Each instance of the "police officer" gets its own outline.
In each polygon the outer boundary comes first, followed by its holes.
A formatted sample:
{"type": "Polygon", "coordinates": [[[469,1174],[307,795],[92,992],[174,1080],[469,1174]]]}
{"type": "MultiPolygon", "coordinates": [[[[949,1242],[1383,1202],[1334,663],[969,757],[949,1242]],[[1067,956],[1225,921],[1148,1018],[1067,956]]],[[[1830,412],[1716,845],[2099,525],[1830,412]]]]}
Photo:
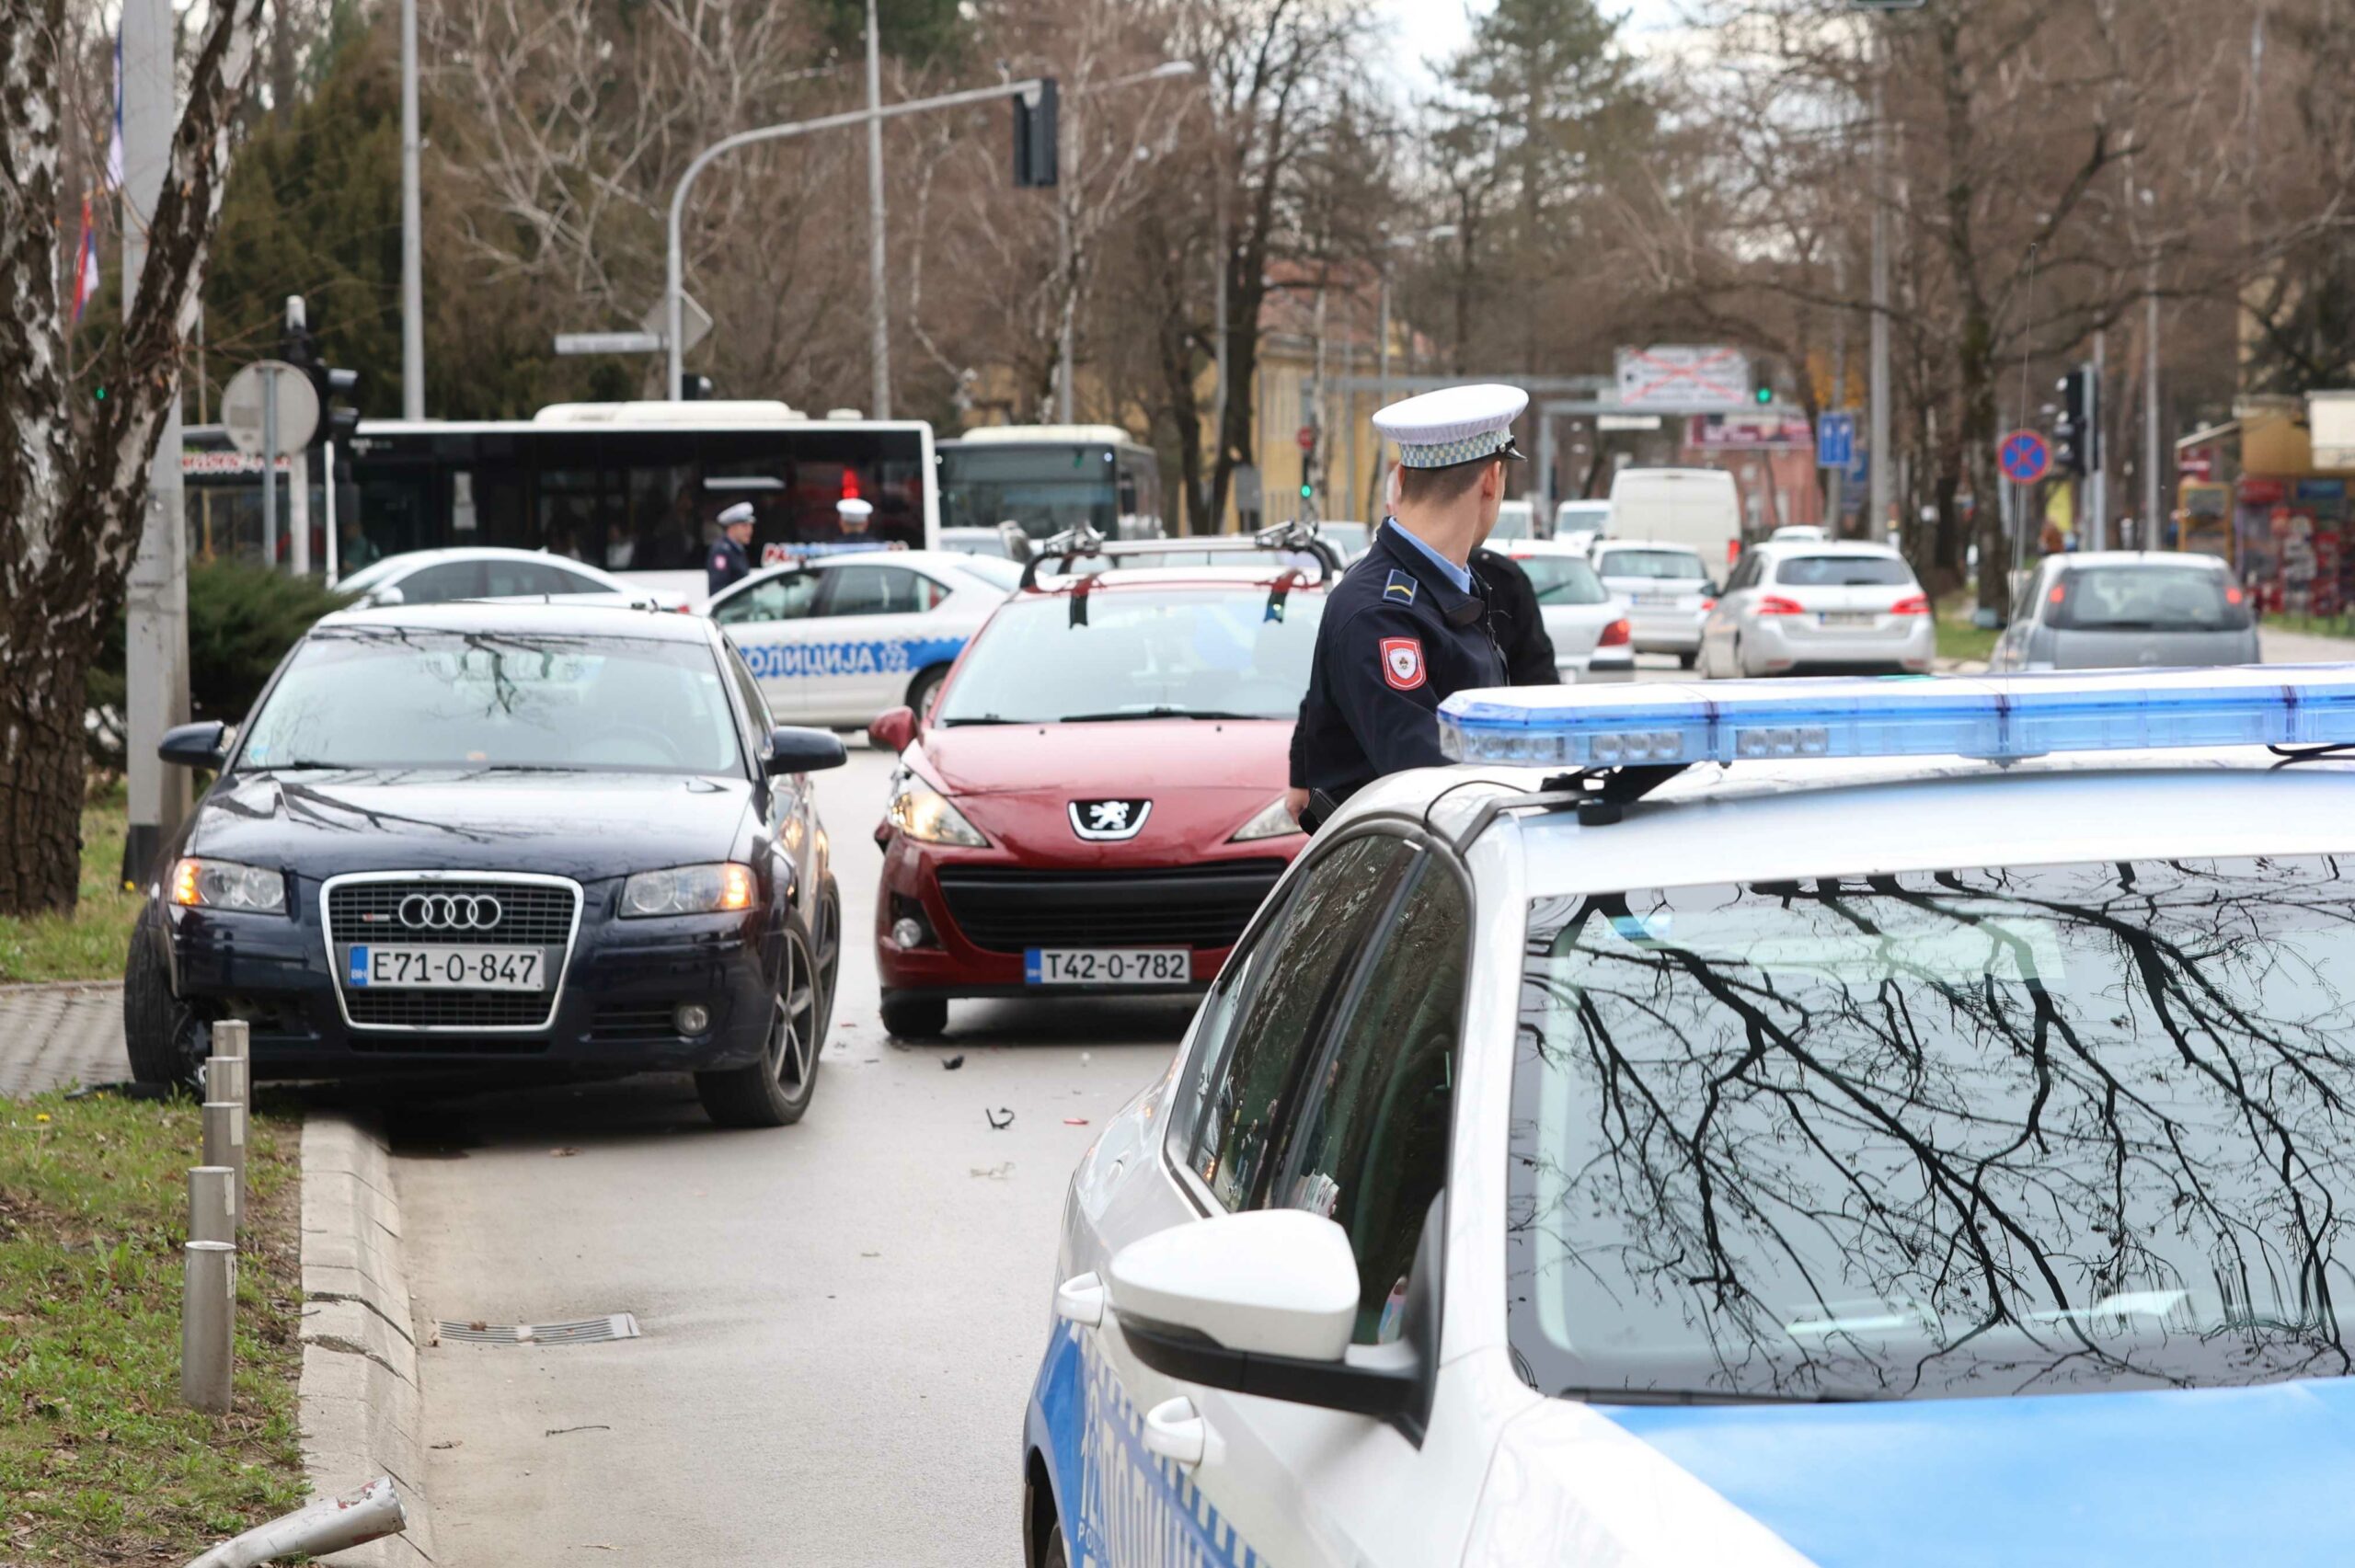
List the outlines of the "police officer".
{"type": "Polygon", "coordinates": [[[753,532],[754,509],[751,502],[736,502],[721,511],[718,519],[723,536],[711,548],[706,559],[706,594],[714,596],[746,577],[752,569],[747,550],[753,532]]]}
{"type": "Polygon", "coordinates": [[[1390,406],[1374,415],[1375,429],[1400,446],[1400,464],[1392,479],[1393,514],[1328,599],[1292,748],[1289,801],[1296,818],[1312,831],[1355,792],[1383,774],[1443,762],[1435,712],[1442,700],[1458,691],[1507,684],[1507,663],[1492,632],[1488,595],[1467,563],[1493,530],[1509,486],[1510,464],[1520,459],[1510,428],[1529,402],[1526,393],[1503,385],[1475,385],[1430,393],[1390,406]]]}

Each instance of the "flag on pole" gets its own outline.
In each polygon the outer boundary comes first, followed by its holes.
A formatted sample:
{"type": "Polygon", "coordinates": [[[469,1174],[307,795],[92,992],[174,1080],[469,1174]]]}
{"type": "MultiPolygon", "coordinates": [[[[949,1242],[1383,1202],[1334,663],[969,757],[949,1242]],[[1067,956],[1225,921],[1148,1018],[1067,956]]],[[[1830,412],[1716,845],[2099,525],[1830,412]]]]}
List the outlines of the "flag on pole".
{"type": "Polygon", "coordinates": [[[114,51],[114,115],[107,157],[104,189],[110,190],[121,188],[124,177],[124,163],[121,29],[119,24],[114,51]]]}
{"type": "Polygon", "coordinates": [[[86,194],[82,202],[80,231],[76,253],[72,319],[77,325],[89,300],[100,291],[101,281],[91,200],[86,194]]]}

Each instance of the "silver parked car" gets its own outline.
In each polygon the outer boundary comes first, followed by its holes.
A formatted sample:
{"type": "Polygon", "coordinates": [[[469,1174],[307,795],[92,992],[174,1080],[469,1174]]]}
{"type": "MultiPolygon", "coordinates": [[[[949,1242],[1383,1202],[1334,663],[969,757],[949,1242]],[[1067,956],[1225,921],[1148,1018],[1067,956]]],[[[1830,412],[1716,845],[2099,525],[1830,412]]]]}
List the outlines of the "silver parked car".
{"type": "Polygon", "coordinates": [[[1746,553],[1704,624],[1701,669],[1706,677],[1743,678],[1809,672],[1930,671],[1936,655],[1936,628],[1929,600],[1901,555],[1886,545],[1800,540],[1762,543],[1746,553]]]}
{"type": "Polygon", "coordinates": [[[2258,635],[2246,594],[2223,561],[2209,556],[2159,553],[2106,552],[2051,556],[2030,575],[1990,663],[1998,671],[2120,668],[2186,668],[2259,662],[2258,635]]]}
{"type": "Polygon", "coordinates": [[[1638,652],[1674,654],[1684,668],[1693,669],[1701,647],[1701,624],[1714,604],[1717,590],[1701,552],[1684,544],[1606,539],[1594,542],[1588,559],[1607,589],[1629,601],[1634,646],[1638,652]]]}
{"type": "Polygon", "coordinates": [[[1514,542],[1507,553],[1531,580],[1547,636],[1553,647],[1557,677],[1564,684],[1633,681],[1635,674],[1634,647],[1628,601],[1609,592],[1588,562],[1575,549],[1549,542],[1514,542]]]}

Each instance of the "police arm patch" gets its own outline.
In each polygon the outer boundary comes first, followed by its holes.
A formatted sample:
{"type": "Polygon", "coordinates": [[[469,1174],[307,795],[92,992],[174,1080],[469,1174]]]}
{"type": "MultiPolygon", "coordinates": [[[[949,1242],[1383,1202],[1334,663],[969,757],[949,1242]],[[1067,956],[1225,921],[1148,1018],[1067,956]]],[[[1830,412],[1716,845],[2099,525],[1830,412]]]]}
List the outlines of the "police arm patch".
{"type": "Polygon", "coordinates": [[[1396,637],[1383,639],[1380,645],[1384,678],[1391,688],[1403,692],[1418,690],[1425,684],[1427,674],[1425,657],[1419,637],[1396,637]]]}

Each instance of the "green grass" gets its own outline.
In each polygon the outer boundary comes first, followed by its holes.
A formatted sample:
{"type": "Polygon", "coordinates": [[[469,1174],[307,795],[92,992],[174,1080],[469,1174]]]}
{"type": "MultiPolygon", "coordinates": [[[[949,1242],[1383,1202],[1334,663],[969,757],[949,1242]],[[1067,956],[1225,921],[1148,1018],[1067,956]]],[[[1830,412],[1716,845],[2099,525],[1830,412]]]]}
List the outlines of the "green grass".
{"type": "Polygon", "coordinates": [[[83,852],[78,904],[72,915],[48,915],[28,918],[0,917],[0,982],[121,979],[131,930],[142,901],[139,894],[125,889],[118,879],[128,823],[125,791],[120,781],[86,806],[82,821],[83,852]]]}
{"type": "Polygon", "coordinates": [[[2355,639],[2355,624],[2348,617],[2317,617],[2307,614],[2275,613],[2263,617],[2259,623],[2260,630],[2272,630],[2299,635],[2355,639]]]}
{"type": "Polygon", "coordinates": [[[1991,658],[2001,631],[1977,626],[1972,620],[1977,605],[1976,595],[1967,589],[1939,601],[1936,616],[1936,657],[1941,659],[1984,663],[1991,658]]]}
{"type": "Polygon", "coordinates": [[[234,1411],[222,1419],[198,1415],[178,1404],[180,1250],[185,1238],[185,1173],[201,1147],[199,1111],[191,1103],[49,1097],[0,1104],[0,1562],[27,1568],[185,1562],[213,1541],[298,1506],[304,1498],[295,1390],[300,1365],[296,1119],[264,1113],[253,1121],[250,1158],[253,1227],[240,1251],[234,1411]]]}

